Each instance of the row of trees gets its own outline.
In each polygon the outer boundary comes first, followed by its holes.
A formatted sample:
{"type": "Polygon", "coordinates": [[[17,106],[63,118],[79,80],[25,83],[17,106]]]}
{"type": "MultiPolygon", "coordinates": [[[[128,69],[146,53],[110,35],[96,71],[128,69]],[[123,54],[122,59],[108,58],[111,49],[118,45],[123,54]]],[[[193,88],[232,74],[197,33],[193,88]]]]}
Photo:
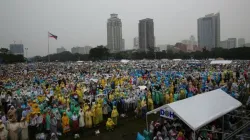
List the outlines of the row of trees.
{"type": "MultiPolygon", "coordinates": [[[[51,62],[55,61],[59,61],[63,62],[68,61],[76,61],[80,60],[85,61],[90,60],[94,61],[103,60],[107,60],[111,59],[115,60],[128,59],[138,60],[139,59],[172,59],[177,58],[184,59],[188,59],[192,58],[197,59],[201,59],[216,58],[220,57],[233,60],[236,59],[249,60],[250,58],[250,48],[248,47],[235,48],[231,49],[215,48],[210,51],[205,50],[204,48],[202,52],[190,52],[192,53],[179,52],[175,53],[171,50],[164,51],[160,52],[155,52],[152,50],[148,51],[147,53],[143,52],[138,52],[134,50],[125,51],[116,53],[110,53],[108,49],[102,46],[97,46],[96,48],[92,48],[90,51],[89,55],[77,54],[71,54],[73,53],[67,51],[62,53],[49,55],[50,59],[51,62]]],[[[24,62],[25,60],[24,56],[18,55],[13,55],[8,53],[7,54],[5,49],[2,53],[1,49],[0,58],[0,63],[9,63],[24,62]]],[[[42,56],[36,56],[34,57],[29,60],[36,62],[47,62],[48,60],[48,56],[40,57],[42,56]]]]}
{"type": "MultiPolygon", "coordinates": [[[[90,50],[90,54],[88,55],[77,54],[73,54],[69,52],[62,52],[64,53],[50,55],[50,60],[53,61],[74,61],[81,60],[85,61],[90,60],[94,61],[103,60],[107,60],[111,59],[115,60],[128,59],[138,60],[139,59],[175,59],[173,58],[188,59],[192,58],[197,59],[201,59],[216,58],[221,57],[227,59],[240,59],[245,60],[250,59],[250,48],[248,47],[235,48],[231,49],[215,48],[210,51],[209,51],[204,48],[202,52],[197,51],[197,52],[186,53],[181,51],[176,53],[175,53],[171,50],[164,51],[160,52],[155,52],[152,50],[146,53],[144,52],[138,52],[134,50],[125,51],[116,53],[110,53],[108,49],[102,46],[97,46],[97,47],[90,50]]],[[[34,61],[47,61],[48,57],[46,56],[44,57],[35,57],[34,61]]]]}

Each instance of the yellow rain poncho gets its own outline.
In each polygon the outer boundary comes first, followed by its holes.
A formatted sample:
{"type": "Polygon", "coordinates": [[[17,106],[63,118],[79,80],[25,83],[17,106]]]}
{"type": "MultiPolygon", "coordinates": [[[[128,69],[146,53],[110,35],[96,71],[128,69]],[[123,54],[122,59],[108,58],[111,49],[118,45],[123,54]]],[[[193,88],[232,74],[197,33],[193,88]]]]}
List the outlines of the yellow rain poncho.
{"type": "Polygon", "coordinates": [[[106,81],[103,77],[101,80],[101,84],[103,88],[106,86],[106,81]]]}
{"type": "Polygon", "coordinates": [[[85,113],[89,108],[89,107],[85,102],[84,106],[83,110],[84,110],[85,113]]]}
{"type": "Polygon", "coordinates": [[[87,110],[85,114],[85,120],[86,126],[85,124],[86,128],[92,128],[92,117],[93,115],[91,111],[89,110],[87,110]]]}
{"type": "Polygon", "coordinates": [[[108,130],[112,130],[113,129],[115,124],[114,123],[112,119],[110,118],[109,117],[106,123],[106,129],[108,130]]]}
{"type": "Polygon", "coordinates": [[[168,93],[166,93],[165,96],[165,104],[166,104],[170,103],[170,97],[168,93]]]}
{"type": "Polygon", "coordinates": [[[170,95],[170,103],[174,102],[173,94],[171,92],[170,95]]]}
{"type": "Polygon", "coordinates": [[[93,124],[96,125],[99,123],[97,111],[97,106],[95,105],[93,105],[92,110],[93,120],[93,124]]]}
{"type": "Polygon", "coordinates": [[[115,125],[117,125],[117,121],[119,114],[117,110],[116,106],[114,106],[111,114],[111,117],[115,125]]]}
{"type": "Polygon", "coordinates": [[[63,133],[66,133],[70,131],[69,120],[69,119],[65,112],[64,111],[62,118],[62,123],[63,133]]]}
{"type": "Polygon", "coordinates": [[[97,107],[97,115],[99,123],[101,123],[103,121],[103,117],[102,108],[101,104],[98,104],[97,107]]]}
{"type": "Polygon", "coordinates": [[[153,110],[154,108],[153,101],[150,95],[148,98],[148,107],[149,111],[153,110]]]}

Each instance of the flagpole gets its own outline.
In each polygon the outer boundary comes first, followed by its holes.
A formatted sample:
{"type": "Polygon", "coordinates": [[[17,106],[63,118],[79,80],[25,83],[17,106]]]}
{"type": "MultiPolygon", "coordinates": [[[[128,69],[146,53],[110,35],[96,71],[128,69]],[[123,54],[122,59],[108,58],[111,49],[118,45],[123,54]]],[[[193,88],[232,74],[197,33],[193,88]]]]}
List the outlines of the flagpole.
{"type": "Polygon", "coordinates": [[[50,62],[49,49],[49,31],[48,34],[48,62],[50,62]]]}

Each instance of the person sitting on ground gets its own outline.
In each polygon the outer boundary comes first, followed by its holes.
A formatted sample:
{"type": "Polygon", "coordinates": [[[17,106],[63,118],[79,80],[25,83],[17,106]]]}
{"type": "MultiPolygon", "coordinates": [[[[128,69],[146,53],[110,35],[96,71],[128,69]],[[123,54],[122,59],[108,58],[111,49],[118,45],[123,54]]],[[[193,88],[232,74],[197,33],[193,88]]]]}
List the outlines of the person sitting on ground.
{"type": "Polygon", "coordinates": [[[115,124],[111,118],[108,118],[107,122],[106,123],[106,129],[109,131],[113,130],[115,124]]]}

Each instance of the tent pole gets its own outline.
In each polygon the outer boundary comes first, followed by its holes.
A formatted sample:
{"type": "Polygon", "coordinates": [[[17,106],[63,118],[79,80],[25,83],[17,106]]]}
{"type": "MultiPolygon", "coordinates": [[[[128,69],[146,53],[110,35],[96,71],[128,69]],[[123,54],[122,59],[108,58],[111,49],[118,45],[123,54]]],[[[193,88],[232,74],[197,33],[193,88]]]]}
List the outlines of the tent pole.
{"type": "Polygon", "coordinates": [[[148,125],[148,121],[147,117],[148,115],[146,113],[146,123],[147,131],[149,131],[148,125]]]}
{"type": "Polygon", "coordinates": [[[222,121],[222,140],[224,140],[224,116],[223,114],[222,121]]]}

